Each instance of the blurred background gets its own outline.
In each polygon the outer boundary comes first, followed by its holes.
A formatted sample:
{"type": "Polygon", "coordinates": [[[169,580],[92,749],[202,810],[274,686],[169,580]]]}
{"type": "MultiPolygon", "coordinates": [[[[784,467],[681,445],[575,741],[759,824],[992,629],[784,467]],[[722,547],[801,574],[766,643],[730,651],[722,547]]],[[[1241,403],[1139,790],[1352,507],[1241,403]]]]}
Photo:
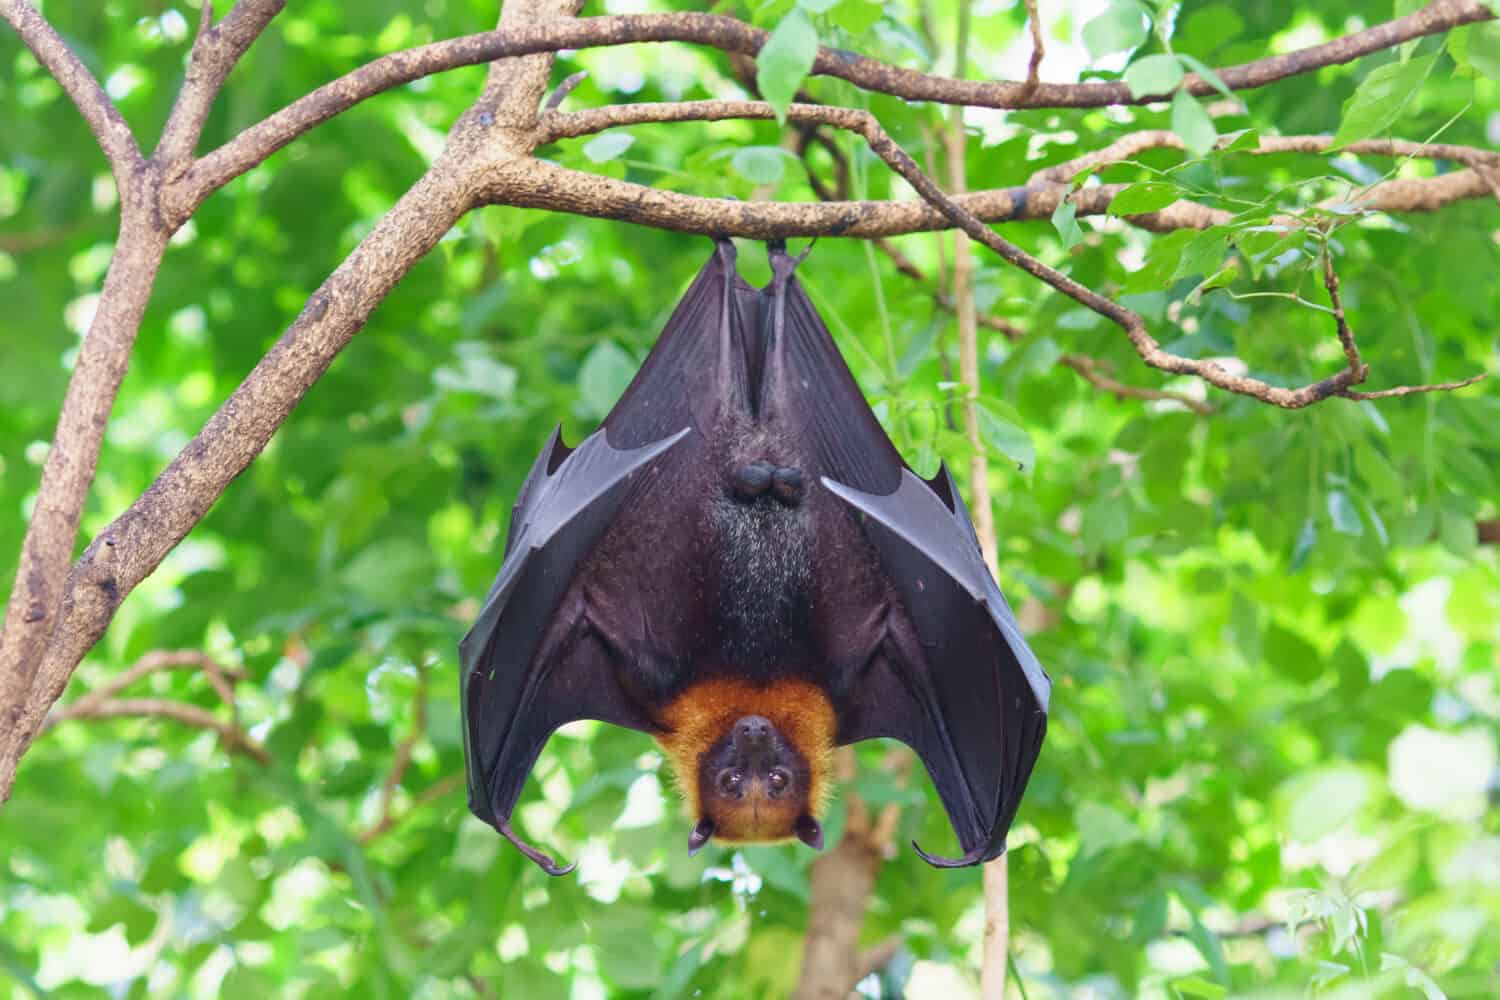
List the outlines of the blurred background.
{"type": "MultiPolygon", "coordinates": [[[[708,240],[543,212],[492,208],[472,214],[398,287],[263,453],[119,615],[72,681],[55,725],[30,750],[0,821],[0,997],[752,997],[784,995],[796,980],[814,854],[799,846],[685,851],[687,821],[647,737],[587,723],[569,727],[548,744],[518,812],[522,834],[581,864],[575,876],[550,880],[466,811],[455,648],[499,566],[514,493],[555,423],[576,443],[611,407],[709,248],[708,240]],[[190,718],[107,718],[98,701],[149,698],[191,706],[190,718]],[[100,690],[137,664],[132,687],[100,690]]],[[[979,311],[1009,328],[981,327],[982,426],[999,531],[1000,579],[1055,683],[1049,737],[1009,842],[1013,997],[1493,996],[1500,992],[1500,559],[1500,387],[1285,411],[1144,368],[1116,328],[976,249],[979,311]],[[1093,359],[1116,380],[1182,398],[1122,398],[1081,377],[1064,356],[1093,359]]],[[[355,107],[209,199],[168,252],[112,422],[81,534],[87,540],[144,490],[295,316],[309,294],[431,160],[484,79],[482,66],[423,80],[355,107]]],[[[1256,244],[1250,226],[1388,176],[1430,177],[1454,164],[1342,156],[1187,155],[1163,148],[1105,171],[1107,181],[1156,181],[1237,217],[1184,260],[1192,234],[1152,235],[1103,217],[1006,225],[1003,233],[1088,285],[1124,296],[1171,351],[1235,358],[1261,378],[1301,385],[1341,366],[1314,239],[1295,230],[1256,244]],[[1240,271],[1204,283],[1229,258],[1240,271]]],[[[0,577],[9,582],[64,387],[111,254],[118,208],[103,160],[76,112],[12,34],[0,38],[0,577]]],[[[1374,386],[1461,378],[1496,366],[1500,208],[1490,197],[1423,214],[1352,216],[1333,236],[1346,305],[1374,386]]],[[[928,234],[894,239],[924,281],[866,243],[825,238],[799,272],[893,439],[921,473],[945,459],[968,488],[970,444],[953,426],[955,330],[942,298],[953,240],[928,234]]],[[[976,996],[983,917],[979,870],[929,870],[904,844],[951,850],[951,831],[923,773],[888,767],[891,746],[861,746],[854,795],[900,815],[894,850],[878,871],[861,940],[896,943],[892,959],[860,985],[867,997],[976,996]]],[[[773,122],[643,126],[539,151],[568,166],[701,195],[810,201],[841,183],[849,198],[912,196],[853,140],[793,142],[773,122]]],[[[281,15],[231,78],[205,134],[205,150],[321,83],[382,53],[494,26],[494,3],[302,0],[281,15]]],[[[144,137],[165,120],[198,12],[191,3],[110,2],[45,8],[144,137]]],[[[1193,2],[1140,5],[1158,27],[1136,54],[1173,50],[1219,67],[1301,47],[1407,12],[1412,2],[1193,2]]],[[[1173,127],[1167,105],[1128,109],[968,114],[970,188],[1006,187],[1138,129],[1173,127]]],[[[1435,65],[1389,134],[1485,147],[1500,143],[1500,40],[1474,27],[1412,45],[1435,65]]],[[[744,74],[718,53],[673,44],[564,54],[553,77],[589,71],[567,107],[746,94],[744,74]]],[[[810,4],[822,41],[932,72],[953,73],[953,2],[810,4]]],[[[1280,82],[1211,109],[1220,132],[1332,133],[1356,87],[1389,53],[1280,82]]],[[[1085,35],[1119,6],[1099,0],[1041,0],[1048,48],[1042,79],[1115,78],[1130,58],[1085,35]]],[[[1030,46],[1022,4],[984,1],[971,8],[969,75],[1023,79],[1030,46]]],[[[916,159],[943,177],[943,111],[813,80],[817,99],[871,109],[916,159]]],[[[791,4],[718,8],[772,26],[791,4]]],[[[741,244],[741,270],[756,284],[768,277],[758,246],[741,244]]],[[[620,0],[584,14],[670,7],[620,0]]],[[[843,829],[847,797],[832,806],[830,841],[843,829]]]]}

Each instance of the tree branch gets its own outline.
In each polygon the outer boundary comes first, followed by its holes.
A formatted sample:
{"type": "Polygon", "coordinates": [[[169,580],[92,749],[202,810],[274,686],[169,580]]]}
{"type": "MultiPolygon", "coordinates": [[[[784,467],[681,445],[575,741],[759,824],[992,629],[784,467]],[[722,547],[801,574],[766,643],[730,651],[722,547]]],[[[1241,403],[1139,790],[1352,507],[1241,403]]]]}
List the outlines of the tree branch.
{"type": "Polygon", "coordinates": [[[1026,94],[1034,93],[1040,86],[1039,72],[1045,53],[1042,25],[1037,0],[1025,0],[1032,45],[1032,52],[1029,60],[1027,77],[1024,85],[1026,94]]]}
{"type": "MultiPolygon", "coordinates": [[[[847,792],[845,831],[836,845],[815,859],[810,868],[810,902],[798,983],[793,1000],[845,1000],[858,981],[871,973],[870,964],[890,942],[885,942],[868,952],[861,952],[858,941],[875,879],[891,844],[899,819],[899,807],[891,803],[874,816],[857,793],[847,792]]],[[[853,751],[846,747],[835,752],[835,771],[841,785],[853,780],[856,768],[853,751]]],[[[900,772],[910,765],[910,756],[901,751],[886,760],[888,765],[900,772]]],[[[891,953],[900,945],[898,937],[891,953]]]]}
{"type": "Polygon", "coordinates": [[[211,108],[229,74],[249,47],[286,5],[286,0],[238,0],[220,24],[212,26],[213,11],[211,0],[203,0],[199,29],[190,53],[184,80],[153,157],[162,164],[185,166],[199,139],[211,108]]]}
{"type": "MultiPolygon", "coordinates": [[[[1008,262],[1120,326],[1145,363],[1169,373],[1194,375],[1221,389],[1293,410],[1345,393],[1364,376],[1348,370],[1291,390],[1250,376],[1232,374],[1216,361],[1189,358],[1163,351],[1139,315],[1041,262],[994,232],[972,208],[989,209],[995,202],[1032,212],[1035,202],[1049,200],[1048,216],[1067,189],[1054,184],[1032,196],[1033,188],[984,193],[980,206],[947,196],[866,111],[831,106],[794,104],[787,109],[787,121],[828,125],[861,135],[876,154],[942,216],[1008,262]]],[[[830,235],[890,235],[891,231],[867,224],[877,203],[829,203],[802,207],[794,230],[776,228],[775,221],[756,217],[744,203],[692,198],[571,171],[538,161],[526,177],[507,177],[512,183],[485,192],[486,201],[565,210],[638,222],[654,211],[672,219],[674,227],[703,233],[771,237],[810,234],[806,222],[829,209],[830,235]],[[770,232],[754,230],[756,222],[769,225],[770,232]],[[568,177],[592,179],[568,184],[568,177]]],[[[764,102],[710,101],[652,105],[626,105],[550,117],[541,124],[541,134],[553,137],[598,130],[620,122],[773,118],[774,110],[764,102]]],[[[1106,185],[1075,192],[1074,198],[1100,200],[1106,185]]],[[[791,205],[753,206],[768,213],[791,205]]],[[[1437,391],[1434,387],[1410,387],[1406,391],[1437,391]]],[[[1148,225],[1149,215],[1131,219],[1148,225]]],[[[895,216],[899,208],[892,206],[887,214],[895,216]]],[[[1470,177],[1486,190],[1481,178],[1470,177]]],[[[1383,184],[1367,193],[1374,197],[1383,184]]]]}
{"type": "Polygon", "coordinates": [[[55,78],[78,110],[93,133],[110,166],[118,188],[126,187],[130,172],[142,162],[142,155],[128,124],[93,75],[52,26],[28,0],[0,0],[0,14],[12,27],[35,57],[55,78]]]}
{"type": "Polygon", "coordinates": [[[267,750],[239,727],[216,717],[210,712],[197,706],[169,699],[157,698],[136,698],[132,699],[110,699],[91,704],[86,708],[70,705],[57,712],[49,722],[47,728],[64,721],[80,719],[143,718],[165,718],[193,727],[215,731],[229,750],[250,756],[263,766],[269,766],[273,760],[267,750]]]}
{"type": "MultiPolygon", "coordinates": [[[[122,191],[122,233],[129,233],[138,213],[152,222],[146,251],[126,253],[129,242],[122,235],[96,320],[80,354],[42,486],[0,646],[0,674],[0,803],[9,797],[18,762],[85,652],[97,642],[126,595],[153,571],[251,461],[388,292],[475,203],[481,176],[516,172],[515,163],[530,150],[525,115],[507,111],[513,101],[534,119],[552,57],[545,55],[491,71],[491,85],[498,81],[501,104],[488,112],[477,105],[456,124],[443,153],[312,296],[290,328],[146,492],[93,541],[58,588],[27,559],[34,537],[47,540],[45,556],[65,567],[118,379],[91,389],[82,373],[91,370],[90,351],[103,352],[121,377],[167,236],[160,222],[158,188],[140,192],[122,191]],[[92,451],[85,455],[57,446],[74,440],[63,432],[85,407],[72,404],[75,392],[84,393],[91,421],[92,451]],[[136,279],[127,296],[109,294],[116,267],[136,279]],[[67,490],[49,490],[49,471],[56,462],[72,475],[67,490]],[[47,586],[48,604],[31,600],[28,580],[47,586]],[[106,316],[118,320],[118,338],[96,334],[106,316]],[[65,496],[67,505],[49,518],[44,501],[51,496],[65,496]],[[497,128],[497,112],[525,126],[497,128]],[[12,617],[30,628],[12,627],[12,617]]],[[[517,2],[507,6],[507,16],[519,21],[532,12],[561,8],[517,2]]],[[[156,172],[142,174],[157,183],[156,172]]]]}
{"type": "MultiPolygon", "coordinates": [[[[1175,133],[1165,130],[1144,130],[1126,135],[1104,147],[1081,156],[1034,172],[1027,181],[1028,186],[1069,182],[1086,170],[1127,160],[1144,151],[1157,148],[1185,149],[1185,145],[1175,133]]],[[[1344,154],[1452,160],[1473,168],[1500,167],[1500,153],[1468,146],[1387,139],[1371,139],[1348,144],[1338,150],[1344,154]]],[[[1329,151],[1333,145],[1333,137],[1325,135],[1301,135],[1297,136],[1261,136],[1256,148],[1236,151],[1254,155],[1289,153],[1317,154],[1329,151]]]]}
{"type": "Polygon", "coordinates": [[[9,745],[24,728],[25,704],[51,636],[55,633],[67,591],[65,581],[74,551],[81,516],[94,476],[106,428],[169,236],[158,224],[152,205],[151,175],[143,170],[134,176],[143,182],[121,188],[122,203],[120,232],[94,316],[80,347],[43,469],[35,504],[25,533],[16,574],[0,630],[0,803],[5,800],[4,762],[9,745]]]}
{"type": "Polygon", "coordinates": [[[416,745],[425,737],[427,724],[428,679],[426,667],[419,663],[417,667],[417,688],[413,702],[413,714],[411,728],[407,736],[397,746],[390,770],[382,784],[377,820],[358,837],[362,843],[367,842],[393,826],[392,808],[396,792],[411,762],[416,745]]]}
{"type": "Polygon", "coordinates": [[[12,721],[9,740],[0,735],[0,799],[8,793],[16,764],[38,722],[58,696],[78,661],[103,633],[123,598],[151,573],[260,451],[301,399],[399,279],[438,242],[470,205],[468,168],[459,160],[445,155],[418,181],[311,297],[296,321],[146,492],[97,537],[68,574],[60,621],[44,656],[24,711],[12,721]]]}
{"type": "Polygon", "coordinates": [[[241,672],[222,667],[207,653],[196,650],[156,651],[146,654],[124,671],[96,687],[67,706],[67,711],[75,715],[87,715],[100,704],[107,701],[145,677],[158,672],[190,669],[203,671],[217,694],[224,703],[233,709],[236,701],[231,682],[244,679],[241,672]]]}
{"type": "MultiPolygon", "coordinates": [[[[561,50],[652,42],[685,42],[707,45],[729,53],[756,54],[769,34],[726,16],[680,12],[664,14],[616,15],[521,24],[501,30],[446,40],[383,56],[315,90],[253,126],[198,161],[181,179],[182,200],[196,203],[304,133],[366,99],[405,83],[447,70],[507,58],[561,50]]],[[[1135,98],[1123,82],[1068,84],[960,81],[907,70],[842,50],[820,48],[811,73],[843,79],[862,88],[911,100],[997,108],[1095,107],[1147,103],[1161,95],[1135,98]]],[[[1317,46],[1217,71],[1221,80],[1232,89],[1251,88],[1354,59],[1401,43],[1495,16],[1480,0],[1437,0],[1417,12],[1317,46]]],[[[1216,92],[1214,87],[1191,73],[1181,86],[1197,96],[1216,92]]]]}

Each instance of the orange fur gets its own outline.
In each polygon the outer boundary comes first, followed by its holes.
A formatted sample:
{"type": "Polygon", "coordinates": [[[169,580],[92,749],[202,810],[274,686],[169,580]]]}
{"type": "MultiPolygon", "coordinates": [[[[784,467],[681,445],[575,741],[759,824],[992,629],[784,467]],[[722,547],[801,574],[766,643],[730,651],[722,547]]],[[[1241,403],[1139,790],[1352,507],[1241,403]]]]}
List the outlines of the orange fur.
{"type": "MultiPolygon", "coordinates": [[[[806,759],[811,774],[807,807],[814,817],[820,817],[831,792],[831,757],[837,721],[832,706],[823,690],[802,680],[782,679],[761,687],[741,680],[716,678],[693,685],[666,706],[661,717],[666,729],[656,737],[669,758],[693,819],[702,815],[698,783],[700,761],[738,718],[755,714],[767,718],[806,759]]],[[[758,816],[749,810],[721,811],[716,839],[731,841],[789,837],[796,810],[788,815],[780,815],[787,810],[762,802],[758,816]]]]}

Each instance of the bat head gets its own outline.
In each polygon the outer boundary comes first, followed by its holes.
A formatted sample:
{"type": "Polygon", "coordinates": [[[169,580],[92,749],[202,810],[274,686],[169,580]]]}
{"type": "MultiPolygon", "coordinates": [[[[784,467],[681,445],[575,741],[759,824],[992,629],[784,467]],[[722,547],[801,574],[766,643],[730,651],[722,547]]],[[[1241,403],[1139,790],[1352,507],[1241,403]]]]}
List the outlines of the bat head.
{"type": "Polygon", "coordinates": [[[812,771],[807,759],[769,719],[759,715],[745,715],[733,721],[726,732],[701,759],[698,772],[698,800],[701,817],[690,838],[690,854],[713,836],[732,842],[779,841],[795,837],[817,849],[823,844],[820,826],[811,814],[812,771]]]}
{"type": "Polygon", "coordinates": [[[670,728],[659,737],[672,759],[696,824],[689,838],[689,853],[694,853],[713,838],[729,842],[770,842],[796,839],[818,850],[824,841],[818,818],[827,795],[827,775],[834,731],[834,713],[825,694],[813,685],[788,680],[759,687],[739,681],[715,680],[690,687],[665,712],[670,728]]]}

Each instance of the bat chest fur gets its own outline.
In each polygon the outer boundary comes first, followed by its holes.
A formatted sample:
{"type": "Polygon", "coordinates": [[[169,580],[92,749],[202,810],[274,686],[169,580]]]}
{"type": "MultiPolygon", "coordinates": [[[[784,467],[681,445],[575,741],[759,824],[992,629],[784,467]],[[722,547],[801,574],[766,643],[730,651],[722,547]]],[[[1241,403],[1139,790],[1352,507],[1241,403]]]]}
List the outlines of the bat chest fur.
{"type": "Polygon", "coordinates": [[[767,496],[747,503],[727,496],[712,500],[711,519],[717,543],[721,652],[727,661],[749,670],[770,669],[797,657],[806,641],[810,614],[813,540],[810,513],[804,508],[790,508],[767,496]]]}

